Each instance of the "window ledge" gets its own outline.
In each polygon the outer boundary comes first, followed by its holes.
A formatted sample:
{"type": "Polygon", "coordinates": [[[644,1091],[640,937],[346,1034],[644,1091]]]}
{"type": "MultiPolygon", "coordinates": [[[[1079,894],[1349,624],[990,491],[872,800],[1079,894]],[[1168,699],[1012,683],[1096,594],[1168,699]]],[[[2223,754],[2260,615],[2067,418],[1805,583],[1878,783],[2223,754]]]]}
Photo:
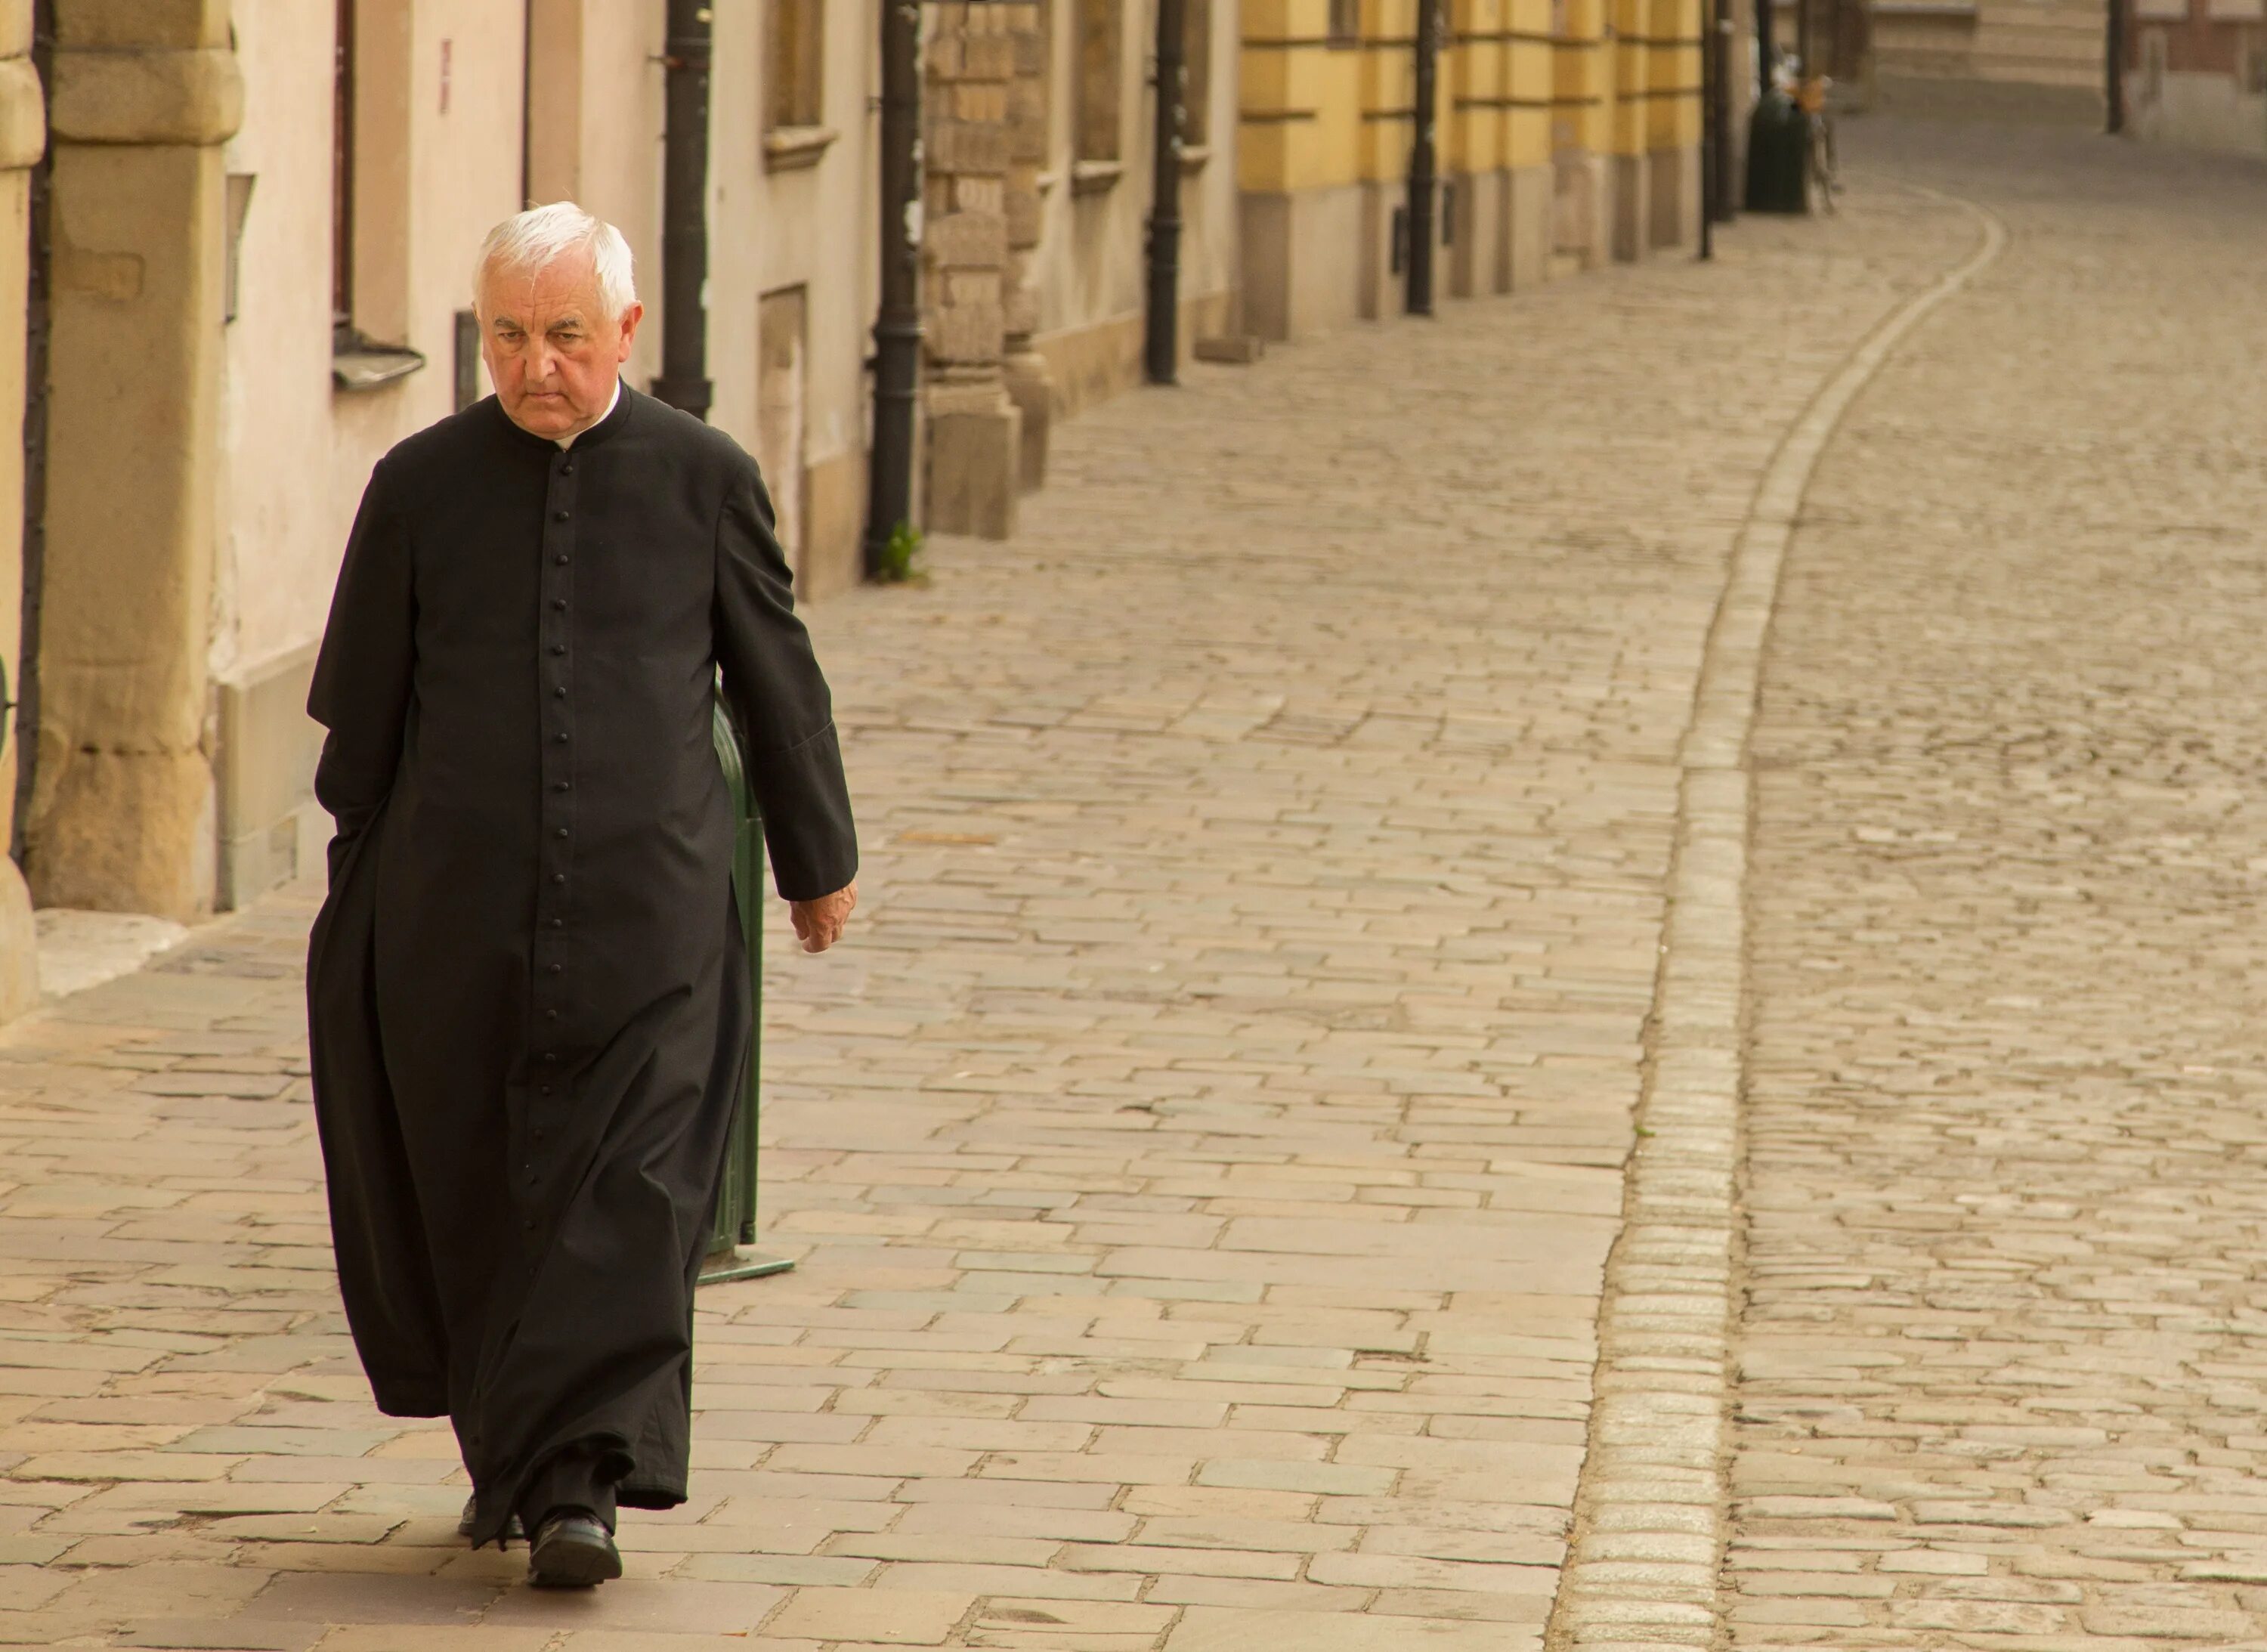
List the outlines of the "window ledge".
{"type": "Polygon", "coordinates": [[[403,346],[378,344],[351,330],[341,328],[334,339],[333,375],[335,388],[352,393],[372,391],[407,378],[428,365],[424,355],[403,346]]]}
{"type": "Polygon", "coordinates": [[[776,172],[805,169],[815,165],[839,136],[834,128],[822,126],[777,127],[766,134],[763,141],[766,170],[776,172]]]}
{"type": "Polygon", "coordinates": [[[1178,157],[1181,168],[1184,173],[1192,173],[1203,170],[1214,153],[1209,144],[1184,145],[1180,150],[1178,157]]]}
{"type": "Polygon", "coordinates": [[[1114,187],[1124,173],[1124,163],[1117,160],[1082,160],[1074,162],[1071,171],[1073,195],[1086,195],[1104,193],[1114,187]]]}
{"type": "Polygon", "coordinates": [[[1034,180],[1034,185],[1039,194],[1045,195],[1050,193],[1062,181],[1062,174],[1053,171],[1038,173],[1034,180]]]}

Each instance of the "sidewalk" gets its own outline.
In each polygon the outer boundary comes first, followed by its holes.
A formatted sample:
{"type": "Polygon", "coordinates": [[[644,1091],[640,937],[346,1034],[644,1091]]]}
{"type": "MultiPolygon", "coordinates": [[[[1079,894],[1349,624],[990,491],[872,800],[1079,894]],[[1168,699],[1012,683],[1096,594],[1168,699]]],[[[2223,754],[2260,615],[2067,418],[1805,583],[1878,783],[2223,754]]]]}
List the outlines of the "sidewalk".
{"type": "Polygon", "coordinates": [[[693,1501],[623,1523],[631,1576],[589,1599],[526,1591],[521,1555],[467,1554],[452,1535],[464,1484],[446,1432],[373,1413],[337,1316],[306,1095],[297,969],[312,894],[292,891],[0,1037],[0,1647],[65,1643],[261,1652],[692,1652],[951,1645],[1060,1652],[1518,1652],[1539,1645],[1581,1465],[1602,1265],[1618,1227],[1676,804],[1676,753],[1728,554],[1764,462],[1816,385],[1888,308],[1963,255],[1967,221],[1907,194],[1860,188],[1838,221],[1742,226],[1709,268],[1678,258],[1328,340],[1113,403],[1067,428],[1016,542],[939,545],[930,585],[852,595],[814,616],[841,710],[869,859],[853,940],[818,961],[774,939],[767,1007],[764,1242],[798,1270],[703,1293],[693,1501]]]}

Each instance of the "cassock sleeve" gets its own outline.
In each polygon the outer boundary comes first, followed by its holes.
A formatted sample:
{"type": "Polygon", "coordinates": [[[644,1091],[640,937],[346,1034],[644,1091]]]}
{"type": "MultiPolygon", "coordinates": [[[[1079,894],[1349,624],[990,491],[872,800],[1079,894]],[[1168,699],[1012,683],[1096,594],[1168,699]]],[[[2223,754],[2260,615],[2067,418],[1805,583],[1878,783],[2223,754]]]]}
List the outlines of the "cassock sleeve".
{"type": "Polygon", "coordinates": [[[857,843],[827,685],[817,663],[805,628],[794,613],[790,571],[774,533],[774,510],[752,462],[732,482],[719,520],[714,631],[725,694],[745,743],[752,788],[761,816],[778,892],[789,900],[816,899],[848,885],[858,870],[857,843]]]}
{"type": "Polygon", "coordinates": [[[311,717],[328,730],[313,782],[317,797],[338,824],[332,861],[370,824],[390,793],[402,751],[412,692],[415,613],[411,550],[404,525],[390,502],[388,481],[381,463],[365,490],[347,547],[312,679],[308,708],[311,717]]]}

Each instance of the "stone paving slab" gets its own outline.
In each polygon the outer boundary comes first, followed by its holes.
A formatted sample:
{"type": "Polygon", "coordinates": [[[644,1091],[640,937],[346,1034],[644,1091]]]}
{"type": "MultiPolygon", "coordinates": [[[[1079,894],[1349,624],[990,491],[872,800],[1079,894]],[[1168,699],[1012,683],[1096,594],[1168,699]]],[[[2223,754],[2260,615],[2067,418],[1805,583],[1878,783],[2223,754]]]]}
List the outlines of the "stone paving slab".
{"type": "Polygon", "coordinates": [[[1764,462],[1820,382],[1881,317],[1958,254],[1958,215],[1901,193],[1869,192],[1835,224],[1745,225],[1712,268],[1669,259],[1413,324],[1368,328],[1109,405],[1068,428],[1017,541],[939,545],[928,585],[857,593],[817,615],[840,702],[869,867],[854,943],[812,961],[774,936],[767,1032],[766,1238],[797,1271],[703,1293],[692,1501],[624,1524],[629,1576],[586,1600],[528,1592],[516,1556],[466,1553],[452,1538],[464,1484],[444,1430],[378,1417],[347,1347],[328,1267],[297,992],[310,892],[292,891],[0,1037],[0,1643],[263,1648],[470,1648],[1019,1647],[1050,1652],[1537,1647],[1552,1601],[1587,1436],[1602,1265],[1618,1227],[1694,680],[1733,544],[1764,462]]]}

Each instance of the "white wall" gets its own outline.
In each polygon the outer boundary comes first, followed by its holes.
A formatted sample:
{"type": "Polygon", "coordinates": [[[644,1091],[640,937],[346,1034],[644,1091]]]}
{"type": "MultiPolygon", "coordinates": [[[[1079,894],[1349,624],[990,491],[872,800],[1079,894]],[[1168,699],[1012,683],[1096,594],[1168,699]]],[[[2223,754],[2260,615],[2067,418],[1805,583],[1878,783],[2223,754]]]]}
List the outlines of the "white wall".
{"type": "Polygon", "coordinates": [[[400,250],[407,281],[406,339],[429,365],[399,383],[363,393],[336,391],[331,378],[331,233],[334,8],[308,0],[237,0],[235,24],[246,101],[245,124],[226,150],[227,170],[257,175],[242,242],[238,316],[228,330],[222,438],[226,459],[214,608],[212,664],[223,680],[245,677],[319,635],[346,532],[373,463],[395,442],[454,409],[454,313],[469,304],[470,268],[487,228],[516,209],[521,184],[522,0],[398,0],[409,7],[408,224],[366,226],[400,250]]]}
{"type": "MultiPolygon", "coordinates": [[[[1033,261],[1040,334],[1058,334],[1141,314],[1146,301],[1146,224],[1150,212],[1155,97],[1146,70],[1155,52],[1155,7],[1134,0],[1120,6],[1120,149],[1123,173],[1108,190],[1077,196],[1072,188],[1078,46],[1072,0],[1050,0],[1049,157],[1044,173],[1053,180],[1043,200],[1041,239],[1033,261]]],[[[1211,154],[1200,168],[1185,174],[1179,289],[1185,299],[1228,290],[1235,284],[1237,212],[1235,139],[1237,128],[1238,8],[1236,0],[1213,0],[1207,145],[1211,154]]]]}

